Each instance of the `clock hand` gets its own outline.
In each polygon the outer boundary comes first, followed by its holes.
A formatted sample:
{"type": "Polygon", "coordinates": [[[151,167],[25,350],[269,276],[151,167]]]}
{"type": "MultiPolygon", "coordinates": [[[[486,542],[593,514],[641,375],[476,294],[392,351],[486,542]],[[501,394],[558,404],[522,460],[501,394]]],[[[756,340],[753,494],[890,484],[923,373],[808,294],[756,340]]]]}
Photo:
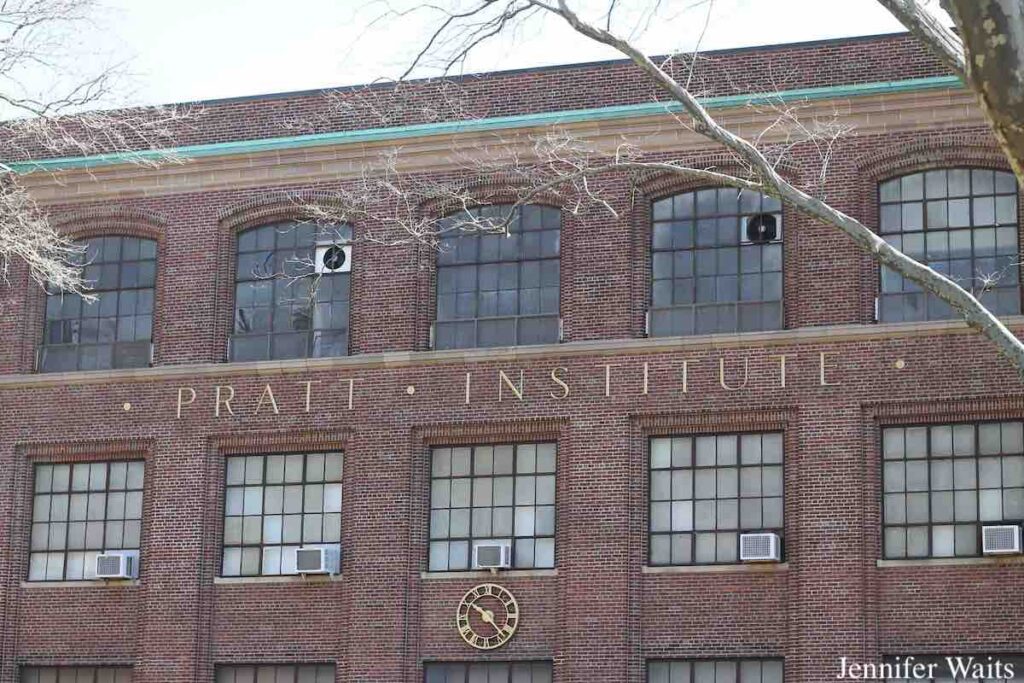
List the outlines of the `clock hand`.
{"type": "Polygon", "coordinates": [[[470,606],[480,614],[482,621],[492,626],[499,634],[501,630],[497,624],[492,611],[483,609],[475,603],[470,603],[470,606]]]}

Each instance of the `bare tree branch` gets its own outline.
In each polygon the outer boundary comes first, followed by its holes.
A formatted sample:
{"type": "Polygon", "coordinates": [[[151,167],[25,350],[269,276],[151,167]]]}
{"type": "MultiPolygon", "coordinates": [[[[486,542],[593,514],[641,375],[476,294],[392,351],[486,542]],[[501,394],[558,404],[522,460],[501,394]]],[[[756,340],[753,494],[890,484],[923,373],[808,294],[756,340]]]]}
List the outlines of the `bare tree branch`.
{"type": "Polygon", "coordinates": [[[877,0],[891,13],[919,40],[923,43],[955,74],[965,80],[967,76],[967,66],[965,61],[964,46],[960,37],[941,21],[939,17],[923,4],[925,0],[877,0]]]}

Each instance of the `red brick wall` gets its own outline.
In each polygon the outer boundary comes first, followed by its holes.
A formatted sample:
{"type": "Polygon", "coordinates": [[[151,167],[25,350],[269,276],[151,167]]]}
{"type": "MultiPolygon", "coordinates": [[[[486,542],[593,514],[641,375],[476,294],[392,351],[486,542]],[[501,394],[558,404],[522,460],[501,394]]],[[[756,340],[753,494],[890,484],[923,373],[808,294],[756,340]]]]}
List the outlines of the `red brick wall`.
{"type": "MultiPolygon", "coordinates": [[[[624,341],[641,337],[648,293],[647,215],[649,200],[684,188],[665,181],[633,187],[625,176],[600,179],[620,216],[594,210],[563,218],[562,306],[567,346],[543,358],[465,359],[461,353],[431,356],[431,363],[358,364],[358,355],[425,350],[432,307],[433,258],[428,249],[356,243],[352,281],[352,359],[318,369],[276,368],[216,378],[196,372],[89,383],[86,374],[57,385],[0,385],[0,640],[0,682],[12,681],[23,663],[131,662],[144,683],[210,682],[214,664],[227,662],[336,661],[339,682],[388,683],[420,681],[423,660],[491,658],[553,659],[558,682],[640,683],[647,657],[785,656],[787,681],[814,683],[836,676],[839,656],[871,660],[887,653],[1024,651],[1023,565],[876,567],[880,552],[878,424],[1024,416],[1018,376],[977,336],[947,332],[836,338],[717,340],[645,353],[624,341]],[[556,573],[498,578],[519,598],[523,616],[519,633],[497,653],[482,656],[463,644],[453,624],[456,603],[477,577],[425,577],[430,445],[553,437],[558,443],[556,573]],[[756,571],[645,572],[647,513],[646,443],[651,434],[725,431],[778,428],[785,432],[786,567],[756,571]],[[343,573],[335,581],[218,583],[224,455],[228,453],[344,448],[343,573]],[[127,451],[147,458],[141,578],[129,586],[25,586],[31,459],[79,458],[127,451]],[[525,372],[526,399],[497,401],[497,371],[525,372]],[[237,416],[212,417],[212,395],[217,383],[235,387],[237,416]],[[750,384],[738,392],[722,389],[717,374],[720,357],[733,374],[749,359],[750,384]],[[272,383],[282,414],[251,412],[266,381],[272,383]],[[180,421],[174,415],[179,386],[193,386],[200,396],[180,421]],[[564,367],[572,393],[560,400],[548,373],[564,367]],[[573,342],[625,340],[593,354],[575,352],[573,342]],[[819,386],[820,353],[830,354],[829,387],[819,386]],[[304,381],[316,381],[312,411],[303,412],[304,381]],[[473,403],[463,403],[465,372],[473,372],[473,403]],[[788,355],[786,387],[779,386],[778,354],[788,355]],[[611,396],[605,396],[605,364],[611,364],[611,396]],[[690,363],[686,393],[680,378],[684,360],[690,363]],[[348,409],[348,379],[355,380],[353,409],[348,409]],[[642,392],[643,363],[649,368],[649,393],[642,392]]],[[[70,232],[108,221],[118,229],[144,229],[159,239],[157,366],[222,362],[231,321],[234,232],[254,216],[283,215],[265,201],[282,187],[131,199],[70,220],[70,232]]],[[[786,322],[789,329],[849,324],[870,328],[878,271],[837,232],[787,210],[784,218],[786,322]]],[[[960,129],[850,137],[838,147],[824,191],[837,206],[873,224],[878,179],[934,165],[966,163],[1005,167],[984,130],[960,129]]],[[[769,63],[794,58],[795,86],[888,80],[939,73],[933,61],[904,37],[716,56],[763,89],[769,63]]],[[[625,66],[578,67],[604,86],[595,91],[572,85],[570,69],[472,79],[481,100],[507,114],[558,105],[587,106],[644,100],[641,84],[622,89],[625,66]],[[500,99],[520,82],[537,98],[500,99]]],[[[28,372],[41,329],[42,295],[16,267],[9,285],[0,285],[0,371],[9,382],[28,372]]],[[[204,140],[264,135],[288,98],[215,105],[224,123],[196,133],[204,140]]],[[[798,147],[786,171],[806,182],[816,167],[812,150],[798,147]]],[[[725,76],[711,90],[729,92],[725,76]]]]}

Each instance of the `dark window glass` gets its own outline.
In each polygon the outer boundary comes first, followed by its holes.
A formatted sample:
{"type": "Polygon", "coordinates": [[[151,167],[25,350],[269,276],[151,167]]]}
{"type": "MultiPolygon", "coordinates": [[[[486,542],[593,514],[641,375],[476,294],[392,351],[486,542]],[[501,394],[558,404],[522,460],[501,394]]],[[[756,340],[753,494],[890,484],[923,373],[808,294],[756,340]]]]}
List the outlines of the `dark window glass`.
{"type": "Polygon", "coordinates": [[[431,662],[424,665],[426,683],[552,683],[552,666],[550,662],[493,662],[453,663],[431,662]]]}
{"type": "Polygon", "coordinates": [[[513,568],[552,568],[555,561],[555,490],[556,446],[552,443],[441,448],[432,449],[429,569],[433,571],[466,570],[471,568],[473,544],[484,540],[507,539],[512,541],[513,568]]]}
{"type": "Polygon", "coordinates": [[[649,559],[651,565],[728,564],[739,562],[739,533],[770,531],[783,535],[783,456],[781,433],[755,433],[652,438],[650,442],[650,536],[649,559]]]}
{"type": "Polygon", "coordinates": [[[335,666],[331,664],[297,664],[267,665],[222,665],[216,667],[216,683],[335,683],[335,666]]]}
{"type": "Polygon", "coordinates": [[[224,516],[222,576],[242,576],[296,574],[294,551],[299,546],[335,545],[341,543],[341,516],[343,455],[339,453],[313,453],[237,456],[226,457],[226,487],[224,516]]]}
{"type": "Polygon", "coordinates": [[[28,580],[35,581],[85,580],[95,578],[95,557],[102,552],[118,550],[136,550],[140,548],[144,467],[143,461],[114,461],[65,464],[39,463],[35,467],[32,522],[28,580]]]}
{"type": "Polygon", "coordinates": [[[20,679],[21,683],[132,683],[132,667],[119,666],[42,667],[30,667],[22,667],[20,679]]]}
{"type": "Polygon", "coordinates": [[[885,558],[946,557],[981,556],[981,527],[986,524],[1017,523],[1024,521],[1024,422],[1003,422],[947,424],[883,429],[883,543],[885,558]]]}
{"type": "Polygon", "coordinates": [[[47,297],[44,337],[40,350],[38,368],[42,372],[144,367],[150,364],[156,268],[156,242],[152,240],[118,236],[95,237],[79,243],[84,247],[82,277],[96,299],[90,303],[77,294],[56,292],[47,297]]]}
{"type": "Polygon", "coordinates": [[[350,273],[340,267],[351,239],[350,226],[319,226],[311,223],[292,222],[260,226],[246,230],[238,234],[234,333],[232,337],[230,358],[234,361],[341,356],[348,354],[350,294],[350,273]]]}
{"type": "Polygon", "coordinates": [[[782,327],[783,276],[782,261],[782,209],[778,199],[730,188],[710,188],[677,195],[656,201],[652,204],[652,295],[649,326],[651,337],[778,329],[782,327]]]}
{"type": "MultiPolygon", "coordinates": [[[[440,229],[453,231],[442,240],[438,256],[437,311],[434,346],[440,349],[555,343],[559,341],[559,324],[560,212],[556,209],[540,206],[526,206],[516,213],[509,227],[509,235],[489,234],[478,229],[460,230],[458,226],[468,220],[464,213],[441,220],[440,229]]],[[[508,214],[509,206],[496,205],[473,210],[477,223],[492,221],[498,225],[508,214]]]]}
{"type": "Polygon", "coordinates": [[[683,660],[653,660],[648,662],[647,683],[783,683],[783,659],[771,659],[683,660]]]}
{"type": "MultiPolygon", "coordinates": [[[[885,240],[911,257],[934,268],[980,298],[981,302],[999,316],[1020,313],[1018,258],[1017,187],[1013,174],[987,169],[940,169],[905,176],[882,183],[879,188],[880,232],[885,240]]],[[[881,321],[894,322],[952,318],[957,316],[948,305],[887,268],[882,268],[878,316],[881,321]]]]}
{"type": "Polygon", "coordinates": [[[889,683],[910,683],[915,680],[925,683],[1009,683],[1014,680],[1019,680],[1020,672],[1024,670],[1024,657],[1013,655],[987,654],[963,655],[951,654],[946,656],[925,655],[921,656],[901,656],[885,657],[884,665],[896,668],[886,670],[879,668],[877,677],[890,676],[884,679],[889,683]],[[977,672],[983,676],[975,677],[969,674],[973,667],[980,664],[983,668],[977,672]],[[969,675],[964,677],[957,674],[966,673],[962,667],[966,667],[969,675]],[[912,667],[923,665],[929,669],[919,668],[916,672],[912,667]],[[1009,676],[1011,668],[1014,676],[1009,676]],[[927,676],[931,672],[935,676],[927,676]]]}

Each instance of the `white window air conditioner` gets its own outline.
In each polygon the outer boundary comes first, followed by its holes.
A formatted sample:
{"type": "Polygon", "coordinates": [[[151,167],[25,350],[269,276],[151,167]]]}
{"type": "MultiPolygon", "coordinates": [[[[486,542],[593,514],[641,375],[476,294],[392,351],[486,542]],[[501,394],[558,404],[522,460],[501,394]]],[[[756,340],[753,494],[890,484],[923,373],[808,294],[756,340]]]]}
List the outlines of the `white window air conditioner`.
{"type": "Polygon", "coordinates": [[[139,550],[123,550],[98,554],[95,558],[95,574],[98,579],[133,579],[138,577],[138,568],[139,550]]]}
{"type": "Polygon", "coordinates": [[[340,573],[341,546],[303,546],[295,549],[295,566],[298,574],[322,574],[331,575],[340,573]]]}
{"type": "Polygon", "coordinates": [[[781,545],[779,536],[775,533],[748,533],[740,535],[740,561],[745,562],[779,562],[781,557],[781,545]]]}
{"type": "Polygon", "coordinates": [[[498,540],[476,541],[473,547],[473,568],[479,570],[489,570],[506,569],[511,567],[511,541],[507,539],[498,540]]]}
{"type": "Polygon", "coordinates": [[[984,555],[1004,555],[1021,553],[1021,527],[1017,525],[985,525],[982,530],[982,547],[984,555]]]}
{"type": "Polygon", "coordinates": [[[352,244],[342,244],[330,242],[317,244],[315,252],[315,273],[320,274],[329,274],[347,272],[351,271],[352,244]]]}

